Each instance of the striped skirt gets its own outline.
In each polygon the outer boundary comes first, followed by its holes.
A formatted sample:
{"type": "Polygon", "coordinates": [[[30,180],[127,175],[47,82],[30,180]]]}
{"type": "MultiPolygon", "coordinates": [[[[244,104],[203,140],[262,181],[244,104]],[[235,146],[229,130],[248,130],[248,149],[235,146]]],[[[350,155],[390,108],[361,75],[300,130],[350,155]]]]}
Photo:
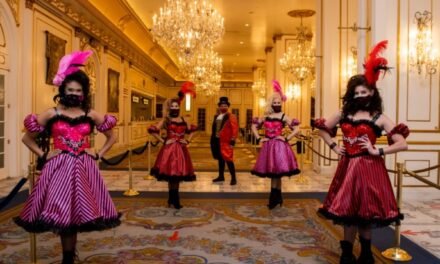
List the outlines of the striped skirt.
{"type": "Polygon", "coordinates": [[[49,160],[45,165],[20,215],[14,218],[14,222],[29,232],[40,233],[40,232],[51,231],[55,233],[69,233],[102,230],[118,226],[120,223],[120,217],[104,184],[95,160],[91,156],[86,154],[75,156],[65,153],[61,153],[49,160]]]}
{"type": "Polygon", "coordinates": [[[317,213],[333,221],[338,224],[377,227],[386,226],[393,223],[399,224],[403,217],[399,212],[387,171],[382,157],[376,156],[365,155],[356,157],[348,157],[344,156],[339,162],[337,169],[326,198],[322,206],[317,213]]]}

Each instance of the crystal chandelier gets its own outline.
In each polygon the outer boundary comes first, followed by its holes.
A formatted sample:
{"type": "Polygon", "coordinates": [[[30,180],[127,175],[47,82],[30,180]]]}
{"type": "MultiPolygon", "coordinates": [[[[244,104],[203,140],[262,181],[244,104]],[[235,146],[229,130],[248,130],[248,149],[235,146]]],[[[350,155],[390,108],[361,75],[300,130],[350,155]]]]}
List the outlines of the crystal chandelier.
{"type": "Polygon", "coordinates": [[[203,94],[208,97],[212,96],[217,95],[220,90],[221,84],[221,75],[217,75],[212,77],[205,80],[200,83],[196,84],[196,91],[203,94]]]}
{"type": "Polygon", "coordinates": [[[200,50],[196,53],[184,54],[179,57],[179,66],[183,75],[186,79],[190,80],[196,84],[196,90],[206,95],[211,95],[215,94],[219,91],[221,82],[222,60],[215,51],[209,48],[200,50]]]}
{"type": "Polygon", "coordinates": [[[216,74],[217,73],[221,73],[222,69],[222,59],[217,55],[219,54],[211,49],[203,49],[193,54],[184,54],[179,56],[179,67],[181,72],[185,78],[190,79],[194,82],[197,82],[203,79],[208,75],[216,74]]]}
{"type": "Polygon", "coordinates": [[[425,68],[426,73],[431,75],[436,73],[438,64],[438,60],[437,51],[432,48],[433,44],[431,33],[431,29],[432,15],[430,11],[424,11],[423,13],[419,12],[415,12],[415,18],[417,25],[417,31],[414,32],[411,38],[415,43],[415,45],[411,45],[409,52],[409,62],[411,66],[417,68],[418,74],[422,74],[423,68],[425,68]]]}
{"type": "Polygon", "coordinates": [[[153,26],[151,30],[154,39],[166,47],[170,48],[176,52],[187,54],[195,51],[200,47],[211,47],[221,39],[224,33],[224,19],[208,0],[168,0],[160,10],[158,15],[153,15],[153,26]]]}
{"type": "Polygon", "coordinates": [[[285,52],[280,60],[280,66],[282,70],[289,73],[293,75],[294,79],[301,82],[312,74],[312,70],[315,66],[315,59],[314,50],[312,46],[311,42],[313,35],[307,27],[303,26],[302,20],[304,16],[305,17],[313,16],[316,12],[312,10],[294,10],[289,12],[289,16],[301,18],[300,26],[297,28],[297,32],[295,40],[297,41],[296,46],[289,46],[286,53],[285,52]]]}

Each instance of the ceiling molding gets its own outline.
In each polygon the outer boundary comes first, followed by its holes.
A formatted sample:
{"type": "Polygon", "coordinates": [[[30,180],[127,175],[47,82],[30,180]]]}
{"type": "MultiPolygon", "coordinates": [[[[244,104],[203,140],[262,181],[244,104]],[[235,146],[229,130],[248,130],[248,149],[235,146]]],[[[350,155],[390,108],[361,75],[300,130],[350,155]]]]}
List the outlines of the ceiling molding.
{"type": "Polygon", "coordinates": [[[169,85],[174,83],[174,78],[165,71],[155,62],[128,37],[115,25],[110,21],[91,4],[87,1],[65,0],[37,0],[28,2],[34,2],[46,9],[61,19],[75,28],[79,28],[85,33],[103,45],[105,53],[109,50],[131,62],[135,66],[147,74],[157,78],[162,84],[169,85]]]}

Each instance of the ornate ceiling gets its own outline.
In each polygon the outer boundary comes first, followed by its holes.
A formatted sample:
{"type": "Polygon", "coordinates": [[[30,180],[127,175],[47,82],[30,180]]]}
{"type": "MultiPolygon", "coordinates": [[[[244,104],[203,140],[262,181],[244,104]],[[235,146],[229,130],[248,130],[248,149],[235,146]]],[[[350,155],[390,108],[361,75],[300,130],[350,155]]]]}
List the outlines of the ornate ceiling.
{"type": "MultiPolygon", "coordinates": [[[[139,67],[152,67],[151,63],[156,64],[155,75],[169,83],[170,78],[177,80],[182,80],[175,62],[177,61],[174,55],[153,42],[149,29],[151,28],[153,15],[164,4],[165,0],[82,0],[78,1],[70,0],[52,0],[44,1],[36,0],[37,2],[51,5],[71,18],[82,28],[86,27],[86,31],[105,45],[117,51],[124,57],[139,67]]],[[[252,68],[265,62],[265,49],[273,46],[274,36],[294,34],[300,21],[287,15],[290,10],[297,9],[316,9],[316,1],[306,0],[213,0],[214,5],[225,18],[226,33],[222,41],[215,49],[223,59],[223,80],[252,81],[252,68]]],[[[303,23],[314,30],[316,17],[304,19],[303,23]]]]}

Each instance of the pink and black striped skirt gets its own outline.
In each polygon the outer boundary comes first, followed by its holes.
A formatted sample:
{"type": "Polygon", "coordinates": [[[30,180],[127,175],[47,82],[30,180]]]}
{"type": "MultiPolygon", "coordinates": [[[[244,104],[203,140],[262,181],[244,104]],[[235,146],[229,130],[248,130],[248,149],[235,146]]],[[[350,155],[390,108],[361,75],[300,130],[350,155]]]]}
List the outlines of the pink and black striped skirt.
{"type": "Polygon", "coordinates": [[[65,233],[82,232],[102,230],[115,227],[120,225],[120,214],[117,212],[113,202],[105,186],[95,160],[89,154],[83,154],[78,156],[74,156],[67,153],[61,153],[49,160],[45,165],[40,176],[37,181],[35,186],[27,200],[22,211],[19,216],[14,218],[15,223],[24,228],[26,231],[36,233],[51,231],[55,233],[65,233]]]}
{"type": "Polygon", "coordinates": [[[399,212],[389,177],[385,165],[383,158],[379,156],[363,155],[364,156],[350,157],[344,156],[340,160],[333,180],[330,187],[326,198],[322,206],[318,211],[318,214],[332,220],[337,224],[378,227],[390,225],[391,223],[400,224],[400,220],[403,219],[403,215],[399,212]]]}

